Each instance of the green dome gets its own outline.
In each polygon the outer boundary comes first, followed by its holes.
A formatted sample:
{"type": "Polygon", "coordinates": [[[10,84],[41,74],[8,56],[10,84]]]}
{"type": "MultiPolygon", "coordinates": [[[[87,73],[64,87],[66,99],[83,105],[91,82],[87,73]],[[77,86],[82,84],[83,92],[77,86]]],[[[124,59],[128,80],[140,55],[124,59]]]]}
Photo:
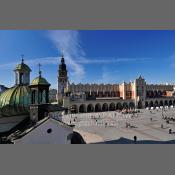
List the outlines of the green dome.
{"type": "Polygon", "coordinates": [[[46,79],[40,76],[36,78],[32,81],[31,85],[50,85],[46,79]]]}
{"type": "Polygon", "coordinates": [[[0,96],[0,114],[3,116],[11,116],[20,115],[24,115],[29,113],[30,95],[30,88],[27,86],[21,85],[17,85],[19,86],[15,86],[3,92],[0,96]]]}
{"type": "Polygon", "coordinates": [[[31,70],[28,65],[27,65],[23,63],[19,64],[18,64],[15,69],[15,71],[24,71],[31,72],[31,70]]]}

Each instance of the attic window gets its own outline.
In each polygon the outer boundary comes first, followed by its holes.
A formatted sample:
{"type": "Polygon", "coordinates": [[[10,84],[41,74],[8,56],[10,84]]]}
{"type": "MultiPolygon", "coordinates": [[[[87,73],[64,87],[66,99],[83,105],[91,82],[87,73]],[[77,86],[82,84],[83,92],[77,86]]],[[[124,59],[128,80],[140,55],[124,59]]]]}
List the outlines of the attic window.
{"type": "Polygon", "coordinates": [[[50,133],[52,132],[52,129],[50,127],[47,131],[47,133],[51,134],[50,133]]]}

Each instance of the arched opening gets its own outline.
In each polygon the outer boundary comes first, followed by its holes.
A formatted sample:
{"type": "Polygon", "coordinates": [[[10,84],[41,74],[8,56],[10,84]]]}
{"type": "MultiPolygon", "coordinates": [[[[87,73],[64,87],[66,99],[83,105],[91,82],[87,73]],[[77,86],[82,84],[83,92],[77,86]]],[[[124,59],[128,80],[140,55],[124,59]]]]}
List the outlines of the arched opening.
{"type": "Polygon", "coordinates": [[[71,109],[71,113],[78,113],[78,109],[77,105],[72,105],[70,111],[71,109]]]}
{"type": "Polygon", "coordinates": [[[162,95],[162,93],[159,89],[158,93],[158,97],[161,97],[162,95]]]}
{"type": "Polygon", "coordinates": [[[115,104],[113,103],[111,103],[109,107],[110,112],[111,111],[114,111],[115,109],[115,104]]]}
{"type": "Polygon", "coordinates": [[[169,102],[169,106],[172,106],[173,104],[171,99],[169,102]]]}
{"type": "Polygon", "coordinates": [[[116,97],[120,97],[120,92],[118,91],[116,91],[116,97]]]}
{"type": "Polygon", "coordinates": [[[145,108],[149,107],[149,105],[147,101],[145,103],[145,108]]]}
{"type": "Polygon", "coordinates": [[[138,103],[138,109],[141,109],[142,107],[142,102],[140,100],[138,103]]]}
{"type": "Polygon", "coordinates": [[[160,106],[163,106],[163,101],[160,101],[159,105],[160,103],[160,106]]]}
{"type": "Polygon", "coordinates": [[[168,106],[168,103],[166,99],[164,102],[164,106],[168,106]]]}
{"type": "Polygon", "coordinates": [[[37,91],[33,90],[31,96],[32,94],[32,101],[31,99],[33,105],[34,103],[35,105],[36,99],[36,92],[37,91]]]}
{"type": "Polygon", "coordinates": [[[98,92],[98,97],[103,97],[103,92],[101,91],[98,92]]]}
{"type": "Polygon", "coordinates": [[[108,111],[108,104],[106,103],[104,103],[102,107],[102,111],[108,111]]]}
{"type": "Polygon", "coordinates": [[[111,97],[115,97],[116,96],[114,91],[111,92],[111,97]]]}
{"type": "Polygon", "coordinates": [[[149,107],[154,107],[153,102],[154,101],[150,101],[149,103],[149,107]]]}
{"type": "Polygon", "coordinates": [[[24,82],[24,74],[22,73],[20,73],[20,84],[23,84],[24,82]]]}
{"type": "Polygon", "coordinates": [[[128,105],[125,101],[123,104],[123,108],[126,109],[128,109],[128,105]]]}
{"type": "Polygon", "coordinates": [[[146,97],[148,97],[149,99],[150,95],[149,91],[146,91],[146,97]]]}
{"type": "Polygon", "coordinates": [[[155,107],[159,107],[158,101],[155,101],[155,107]]]}
{"type": "Polygon", "coordinates": [[[68,140],[71,140],[71,144],[86,144],[86,143],[83,138],[81,134],[77,132],[73,131],[73,134],[69,135],[68,136],[68,140]]]}
{"type": "Polygon", "coordinates": [[[153,98],[154,96],[154,92],[152,91],[147,91],[147,97],[149,98],[153,98]]]}
{"type": "Polygon", "coordinates": [[[130,102],[129,104],[129,108],[132,109],[136,108],[135,107],[135,106],[134,102],[130,102]]]}
{"type": "Polygon", "coordinates": [[[94,112],[94,108],[92,104],[89,104],[87,107],[87,112],[94,112]]]}
{"type": "Polygon", "coordinates": [[[158,97],[158,93],[155,89],[154,93],[154,97],[158,97]]]}
{"type": "Polygon", "coordinates": [[[109,92],[107,91],[105,91],[104,94],[105,97],[109,97],[109,92]]]}
{"type": "Polygon", "coordinates": [[[95,105],[95,112],[101,112],[101,105],[99,103],[95,105]]]}
{"type": "Polygon", "coordinates": [[[92,99],[93,98],[97,97],[96,96],[96,92],[91,92],[92,99]]]}
{"type": "Polygon", "coordinates": [[[79,108],[79,112],[81,113],[85,113],[86,111],[86,106],[83,104],[81,104],[79,108]]]}
{"type": "Polygon", "coordinates": [[[46,98],[47,94],[46,90],[42,90],[41,93],[41,102],[42,104],[46,103],[46,98]]]}
{"type": "Polygon", "coordinates": [[[118,110],[122,110],[123,107],[122,107],[121,103],[117,103],[116,106],[117,111],[118,110]]]}

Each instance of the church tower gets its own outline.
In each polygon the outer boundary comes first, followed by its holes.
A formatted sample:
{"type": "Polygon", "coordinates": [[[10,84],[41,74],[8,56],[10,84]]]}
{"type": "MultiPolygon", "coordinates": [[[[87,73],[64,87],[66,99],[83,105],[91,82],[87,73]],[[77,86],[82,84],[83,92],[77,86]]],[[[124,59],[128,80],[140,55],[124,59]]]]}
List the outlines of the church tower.
{"type": "Polygon", "coordinates": [[[14,71],[15,73],[15,84],[18,85],[29,85],[30,83],[30,74],[31,70],[28,65],[27,66],[24,62],[23,56],[22,54],[22,59],[21,64],[18,64],[15,69],[14,71]]]}
{"type": "Polygon", "coordinates": [[[42,73],[40,69],[40,65],[41,66],[39,63],[39,76],[33,80],[29,87],[30,87],[31,91],[31,98],[30,113],[30,117],[31,121],[32,121],[36,122],[40,120],[46,116],[48,112],[47,109],[47,107],[49,103],[49,90],[50,84],[43,76],[42,78],[42,73]]]}
{"type": "Polygon", "coordinates": [[[134,95],[135,93],[135,104],[137,108],[143,108],[145,103],[146,91],[146,82],[144,78],[141,77],[143,76],[139,76],[139,78],[137,78],[134,82],[135,90],[134,95]]]}
{"type": "Polygon", "coordinates": [[[58,77],[58,89],[57,96],[57,100],[61,99],[64,95],[64,89],[66,88],[68,81],[67,70],[64,58],[64,57],[62,54],[61,63],[59,64],[58,77]]]}

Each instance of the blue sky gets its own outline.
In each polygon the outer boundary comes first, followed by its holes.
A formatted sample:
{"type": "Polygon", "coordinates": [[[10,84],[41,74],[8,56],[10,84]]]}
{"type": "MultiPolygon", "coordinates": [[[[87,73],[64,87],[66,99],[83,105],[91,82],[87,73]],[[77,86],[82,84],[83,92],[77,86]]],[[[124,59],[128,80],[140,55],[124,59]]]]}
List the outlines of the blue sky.
{"type": "Polygon", "coordinates": [[[171,83],[175,83],[175,31],[171,30],[164,31],[162,30],[122,30],[124,31],[118,30],[88,30],[79,31],[71,30],[53,30],[49,31],[45,30],[1,30],[0,33],[0,83],[9,87],[14,85],[14,75],[13,70],[16,64],[20,63],[21,59],[21,54],[24,54],[25,61],[32,69],[31,79],[35,78],[38,74],[38,63],[42,63],[42,69],[43,75],[51,83],[53,88],[56,88],[57,80],[57,71],[61,53],[63,50],[68,70],[69,78],[70,82],[79,83],[119,83],[123,81],[130,81],[141,75],[150,83],[163,83],[167,82],[171,83]]]}

